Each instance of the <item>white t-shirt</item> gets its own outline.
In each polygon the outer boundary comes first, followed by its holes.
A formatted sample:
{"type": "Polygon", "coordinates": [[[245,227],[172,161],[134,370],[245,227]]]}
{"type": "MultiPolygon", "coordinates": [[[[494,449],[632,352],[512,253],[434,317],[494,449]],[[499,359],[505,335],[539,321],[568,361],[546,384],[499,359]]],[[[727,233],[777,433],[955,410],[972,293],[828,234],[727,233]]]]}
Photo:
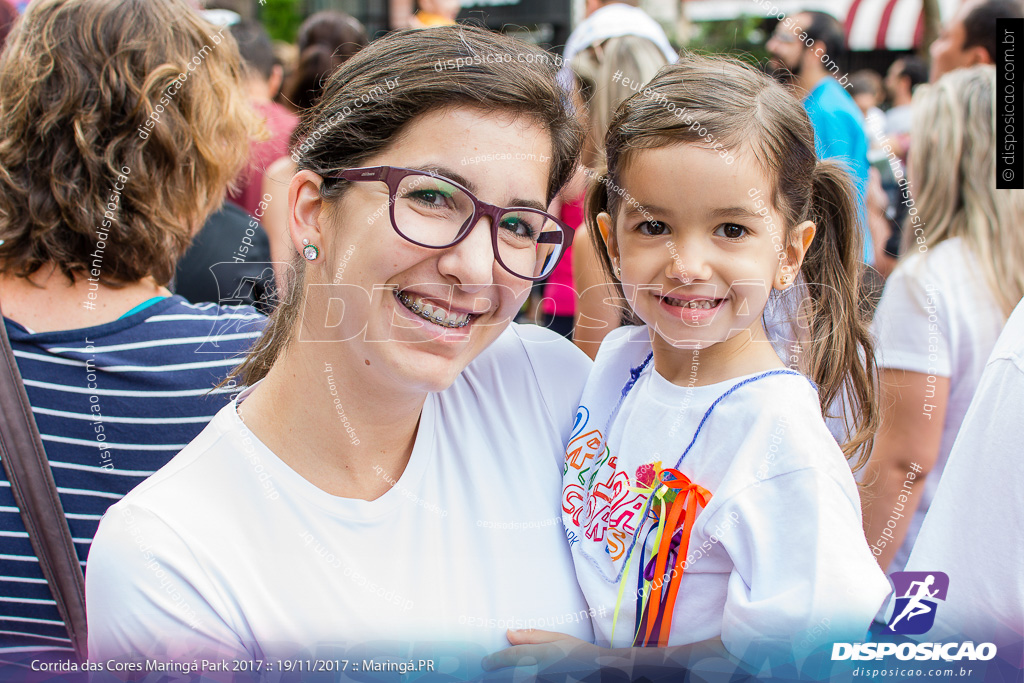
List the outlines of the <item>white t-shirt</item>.
{"type": "Polygon", "coordinates": [[[955,639],[997,643],[1002,657],[1010,657],[1015,649],[1018,669],[1022,666],[1020,645],[1024,637],[1024,507],[1020,502],[1024,486],[1021,451],[1024,435],[1024,304],[1018,304],[998,341],[980,381],[907,564],[908,571],[942,571],[950,577],[947,599],[936,607],[936,625],[927,633],[927,640],[955,639]]]}
{"type": "Polygon", "coordinates": [[[869,145],[874,144],[880,144],[880,139],[884,137],[887,124],[887,118],[885,113],[877,107],[871,107],[865,115],[865,131],[868,137],[869,145]]]}
{"type": "MultiPolygon", "coordinates": [[[[919,493],[918,508],[910,524],[905,541],[894,558],[890,571],[902,571],[938,484],[947,458],[987,360],[1005,323],[1005,317],[992,296],[977,261],[959,237],[939,242],[925,253],[915,252],[900,263],[887,281],[872,323],[872,332],[877,344],[876,361],[879,368],[899,369],[950,379],[950,391],[938,458],[919,493]]],[[[922,410],[928,411],[928,397],[920,396],[922,410]]]]}
{"type": "MultiPolygon", "coordinates": [[[[559,514],[559,466],[590,361],[570,343],[542,327],[513,325],[475,359],[449,388],[426,398],[409,464],[391,489],[374,501],[334,497],[307,481],[253,436],[230,403],[189,446],[107,512],[100,525],[88,562],[87,591],[90,657],[102,661],[133,651],[155,659],[191,660],[208,654],[250,660],[292,657],[299,653],[372,646],[383,641],[432,660],[448,652],[463,673],[474,676],[484,655],[508,646],[505,629],[535,626],[592,640],[592,625],[575,577],[559,514]]],[[[367,468],[374,467],[372,446],[365,443],[367,468]]]]}
{"type": "Polygon", "coordinates": [[[805,377],[787,370],[743,385],[719,403],[694,440],[707,409],[731,387],[755,375],[706,386],[676,386],[648,365],[626,398],[609,430],[607,446],[600,454],[603,432],[632,368],[638,366],[652,349],[647,327],[625,327],[613,332],[604,340],[584,392],[567,456],[563,481],[563,517],[578,577],[589,605],[605,615],[594,620],[598,644],[609,644],[621,583],[625,583],[614,634],[614,646],[630,645],[637,614],[638,568],[652,559],[654,521],[645,512],[649,494],[636,488],[651,476],[651,463],[673,469],[691,440],[694,446],[678,466],[678,471],[713,494],[706,508],[696,516],[671,627],[669,645],[680,645],[720,637],[731,654],[744,659],[749,647],[770,643],[803,652],[825,645],[826,640],[861,641],[890,587],[870,552],[862,531],[859,498],[848,464],[822,419],[815,390],[805,377]],[[635,536],[637,540],[626,572],[626,556],[635,536]]]}
{"type": "Polygon", "coordinates": [[[909,133],[911,129],[913,107],[910,105],[901,105],[903,106],[894,107],[886,112],[886,133],[890,135],[895,134],[909,133]]]}

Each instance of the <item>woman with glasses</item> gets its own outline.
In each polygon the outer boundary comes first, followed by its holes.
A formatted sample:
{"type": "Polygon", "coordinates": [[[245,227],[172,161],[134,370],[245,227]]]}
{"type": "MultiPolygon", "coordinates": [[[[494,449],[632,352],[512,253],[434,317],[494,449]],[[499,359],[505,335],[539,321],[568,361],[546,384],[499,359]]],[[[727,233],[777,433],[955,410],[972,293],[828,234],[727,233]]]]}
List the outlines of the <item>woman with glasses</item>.
{"type": "Polygon", "coordinates": [[[278,658],[388,661],[393,665],[415,659],[421,672],[445,655],[448,674],[474,676],[483,655],[506,646],[506,629],[557,625],[588,641],[593,636],[559,519],[560,463],[590,361],[567,341],[542,328],[511,324],[533,283],[549,274],[572,239],[572,231],[544,210],[574,169],[582,135],[561,101],[553,62],[542,51],[514,40],[463,26],[393,34],[369,45],[337,71],[300,125],[300,160],[288,190],[290,237],[298,253],[286,296],[238,376],[248,387],[183,452],[106,514],[94,544],[87,583],[91,655],[104,661],[138,653],[152,659],[179,661],[214,656],[279,667],[278,658]]]}

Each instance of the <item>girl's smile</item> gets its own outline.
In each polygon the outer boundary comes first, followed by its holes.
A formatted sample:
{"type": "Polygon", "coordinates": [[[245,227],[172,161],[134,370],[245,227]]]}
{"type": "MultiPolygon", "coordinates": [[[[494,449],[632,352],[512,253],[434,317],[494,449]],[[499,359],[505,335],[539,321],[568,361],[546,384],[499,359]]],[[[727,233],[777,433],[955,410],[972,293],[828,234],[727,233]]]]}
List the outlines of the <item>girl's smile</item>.
{"type": "Polygon", "coordinates": [[[684,322],[695,324],[704,324],[715,316],[727,302],[727,298],[712,298],[704,296],[673,296],[665,295],[659,297],[661,306],[672,315],[678,316],[684,322]]]}

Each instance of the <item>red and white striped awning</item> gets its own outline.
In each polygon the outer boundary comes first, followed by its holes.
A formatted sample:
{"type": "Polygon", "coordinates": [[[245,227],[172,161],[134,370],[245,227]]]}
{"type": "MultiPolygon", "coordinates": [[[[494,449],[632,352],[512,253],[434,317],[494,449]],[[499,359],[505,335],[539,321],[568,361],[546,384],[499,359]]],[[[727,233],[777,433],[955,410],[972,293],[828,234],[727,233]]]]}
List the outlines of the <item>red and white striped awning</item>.
{"type": "MultiPolygon", "coordinates": [[[[924,26],[921,0],[852,0],[846,14],[844,24],[850,50],[907,50],[919,48],[922,43],[924,26]]],[[[939,0],[940,13],[944,21],[952,17],[961,0],[939,0]]]]}
{"type": "MultiPolygon", "coordinates": [[[[743,16],[768,16],[773,5],[785,16],[791,16],[805,10],[818,10],[830,13],[844,23],[850,49],[863,51],[872,50],[906,50],[920,47],[923,33],[922,0],[686,0],[684,9],[691,21],[706,21],[731,19],[743,16]]],[[[962,0],[938,0],[943,21],[951,18],[962,0]]]]}

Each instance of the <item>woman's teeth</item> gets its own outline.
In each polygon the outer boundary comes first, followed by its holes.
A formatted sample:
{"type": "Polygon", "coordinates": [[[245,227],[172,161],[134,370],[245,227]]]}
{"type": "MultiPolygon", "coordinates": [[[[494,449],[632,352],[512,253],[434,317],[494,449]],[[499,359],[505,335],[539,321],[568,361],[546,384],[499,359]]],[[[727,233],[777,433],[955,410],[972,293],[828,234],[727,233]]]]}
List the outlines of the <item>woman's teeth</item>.
{"type": "Polygon", "coordinates": [[[432,323],[449,328],[460,328],[468,325],[473,315],[465,313],[449,313],[439,306],[425,301],[421,298],[414,295],[408,295],[402,292],[396,292],[396,298],[408,309],[422,318],[432,323]]]}
{"type": "Polygon", "coordinates": [[[721,300],[691,300],[687,301],[679,299],[675,299],[670,297],[664,297],[666,302],[673,306],[695,309],[711,309],[718,305],[721,300]]]}

